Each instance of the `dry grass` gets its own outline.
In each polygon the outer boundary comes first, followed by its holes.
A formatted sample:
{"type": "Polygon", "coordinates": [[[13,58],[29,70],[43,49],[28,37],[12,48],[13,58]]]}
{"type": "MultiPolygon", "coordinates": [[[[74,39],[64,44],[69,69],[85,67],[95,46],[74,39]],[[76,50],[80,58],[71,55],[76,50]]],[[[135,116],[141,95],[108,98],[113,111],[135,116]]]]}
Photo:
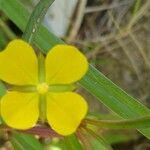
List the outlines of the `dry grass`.
{"type": "MultiPolygon", "coordinates": [[[[90,62],[97,68],[102,72],[115,83],[121,87],[126,91],[132,95],[137,98],[144,104],[150,108],[150,102],[149,104],[150,96],[150,79],[149,81],[150,73],[150,32],[149,28],[150,24],[150,1],[146,0],[141,1],[137,0],[115,0],[109,1],[92,0],[87,1],[87,6],[82,7],[82,10],[75,15],[77,17],[72,19],[72,23],[67,37],[65,38],[67,42],[75,44],[80,47],[87,56],[90,62]],[[81,15],[83,19],[78,20],[79,16],[77,15],[81,15]],[[76,24],[80,25],[77,29],[75,28],[76,24]],[[84,14],[79,14],[83,12],[84,9],[84,14]],[[74,34],[73,36],[72,31],[74,34]]],[[[132,135],[130,142],[124,144],[120,146],[116,145],[113,147],[117,150],[122,149],[126,149],[141,150],[150,148],[150,144],[146,139],[142,139],[132,132],[128,131],[120,131],[126,135],[132,135]]],[[[82,94],[86,95],[91,107],[91,112],[100,112],[107,113],[108,111],[105,106],[101,105],[95,101],[93,97],[86,92],[81,89],[82,94]]],[[[107,132],[104,131],[105,135],[107,132]]]]}
{"type": "Polygon", "coordinates": [[[94,65],[117,84],[127,91],[141,100],[146,104],[150,98],[149,92],[150,88],[149,78],[150,74],[150,43],[149,45],[150,37],[150,32],[149,28],[150,24],[149,20],[150,18],[149,12],[150,8],[150,1],[143,1],[140,3],[136,4],[137,0],[124,0],[110,1],[90,0],[87,2],[87,6],[82,6],[82,10],[78,11],[77,10],[76,19],[74,18],[71,26],[70,31],[67,37],[67,42],[71,42],[78,45],[82,49],[83,49],[89,59],[90,62],[94,65]],[[73,27],[80,24],[80,28],[79,25],[77,29],[73,27]],[[83,20],[82,19],[78,16],[82,16],[83,20]],[[75,34],[72,37],[72,32],[75,34]]]}

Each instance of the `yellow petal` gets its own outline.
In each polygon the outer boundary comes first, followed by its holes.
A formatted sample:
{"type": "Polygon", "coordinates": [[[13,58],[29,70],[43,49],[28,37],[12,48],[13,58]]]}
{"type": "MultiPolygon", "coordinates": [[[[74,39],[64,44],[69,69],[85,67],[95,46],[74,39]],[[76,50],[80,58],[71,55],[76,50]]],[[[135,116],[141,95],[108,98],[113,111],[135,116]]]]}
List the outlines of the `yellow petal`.
{"type": "Polygon", "coordinates": [[[2,117],[8,126],[13,127],[11,128],[22,129],[27,129],[32,127],[35,126],[35,125],[37,121],[39,116],[38,95],[35,93],[26,93],[12,92],[8,92],[7,94],[2,97],[1,102],[1,113],[2,117]]]}
{"type": "Polygon", "coordinates": [[[74,133],[80,124],[82,120],[85,116],[87,112],[88,107],[86,101],[79,95],[75,93],[69,92],[66,92],[62,93],[48,93],[47,98],[47,118],[50,125],[58,134],[66,136],[71,134],[74,133]]]}
{"type": "Polygon", "coordinates": [[[38,80],[38,62],[34,51],[30,45],[25,42],[21,40],[13,40],[13,41],[9,43],[5,50],[4,49],[1,53],[0,51],[0,79],[11,84],[20,85],[25,85],[29,84],[34,85],[32,84],[37,84],[38,80]]]}
{"type": "Polygon", "coordinates": [[[50,50],[46,58],[46,79],[47,83],[52,84],[69,84],[75,82],[80,79],[84,76],[88,68],[88,63],[86,57],[76,48],[72,46],[64,45],[58,45],[56,46],[50,50]]]}

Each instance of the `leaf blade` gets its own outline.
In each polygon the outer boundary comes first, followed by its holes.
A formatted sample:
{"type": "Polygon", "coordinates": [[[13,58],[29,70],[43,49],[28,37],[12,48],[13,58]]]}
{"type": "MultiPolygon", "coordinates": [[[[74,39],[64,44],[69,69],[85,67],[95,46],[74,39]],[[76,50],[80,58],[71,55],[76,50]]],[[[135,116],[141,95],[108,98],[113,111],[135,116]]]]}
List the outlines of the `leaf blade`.
{"type": "Polygon", "coordinates": [[[11,142],[15,150],[28,150],[26,149],[35,150],[41,150],[43,149],[41,144],[40,143],[36,138],[32,136],[27,134],[19,133],[15,132],[15,134],[14,132],[11,138],[11,142]]]}

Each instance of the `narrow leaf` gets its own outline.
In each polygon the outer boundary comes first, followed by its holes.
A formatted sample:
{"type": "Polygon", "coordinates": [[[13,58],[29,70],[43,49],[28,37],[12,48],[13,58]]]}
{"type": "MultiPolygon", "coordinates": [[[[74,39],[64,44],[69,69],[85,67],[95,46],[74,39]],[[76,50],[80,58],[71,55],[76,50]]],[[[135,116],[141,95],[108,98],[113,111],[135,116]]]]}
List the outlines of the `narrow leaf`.
{"type": "Polygon", "coordinates": [[[66,146],[68,150],[82,150],[82,147],[77,138],[74,134],[66,137],[65,137],[64,141],[65,141],[66,146]]]}
{"type": "Polygon", "coordinates": [[[42,146],[39,141],[32,136],[27,134],[19,133],[15,132],[15,134],[14,132],[11,138],[11,142],[15,150],[42,150],[42,146]]]}
{"type": "Polygon", "coordinates": [[[26,27],[25,31],[23,35],[23,39],[27,41],[28,43],[32,43],[31,42],[34,38],[36,36],[36,32],[41,24],[41,23],[43,20],[49,8],[55,0],[41,0],[43,1],[39,1],[39,2],[33,11],[26,27]]]}

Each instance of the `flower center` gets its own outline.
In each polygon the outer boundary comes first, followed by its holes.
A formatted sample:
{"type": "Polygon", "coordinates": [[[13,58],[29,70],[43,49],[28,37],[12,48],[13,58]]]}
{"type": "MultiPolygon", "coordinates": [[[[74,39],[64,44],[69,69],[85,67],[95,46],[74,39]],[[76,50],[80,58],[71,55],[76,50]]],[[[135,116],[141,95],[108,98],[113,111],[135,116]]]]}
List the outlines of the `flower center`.
{"type": "Polygon", "coordinates": [[[48,92],[49,88],[48,84],[46,83],[42,83],[37,86],[37,90],[39,94],[44,94],[48,92]]]}

